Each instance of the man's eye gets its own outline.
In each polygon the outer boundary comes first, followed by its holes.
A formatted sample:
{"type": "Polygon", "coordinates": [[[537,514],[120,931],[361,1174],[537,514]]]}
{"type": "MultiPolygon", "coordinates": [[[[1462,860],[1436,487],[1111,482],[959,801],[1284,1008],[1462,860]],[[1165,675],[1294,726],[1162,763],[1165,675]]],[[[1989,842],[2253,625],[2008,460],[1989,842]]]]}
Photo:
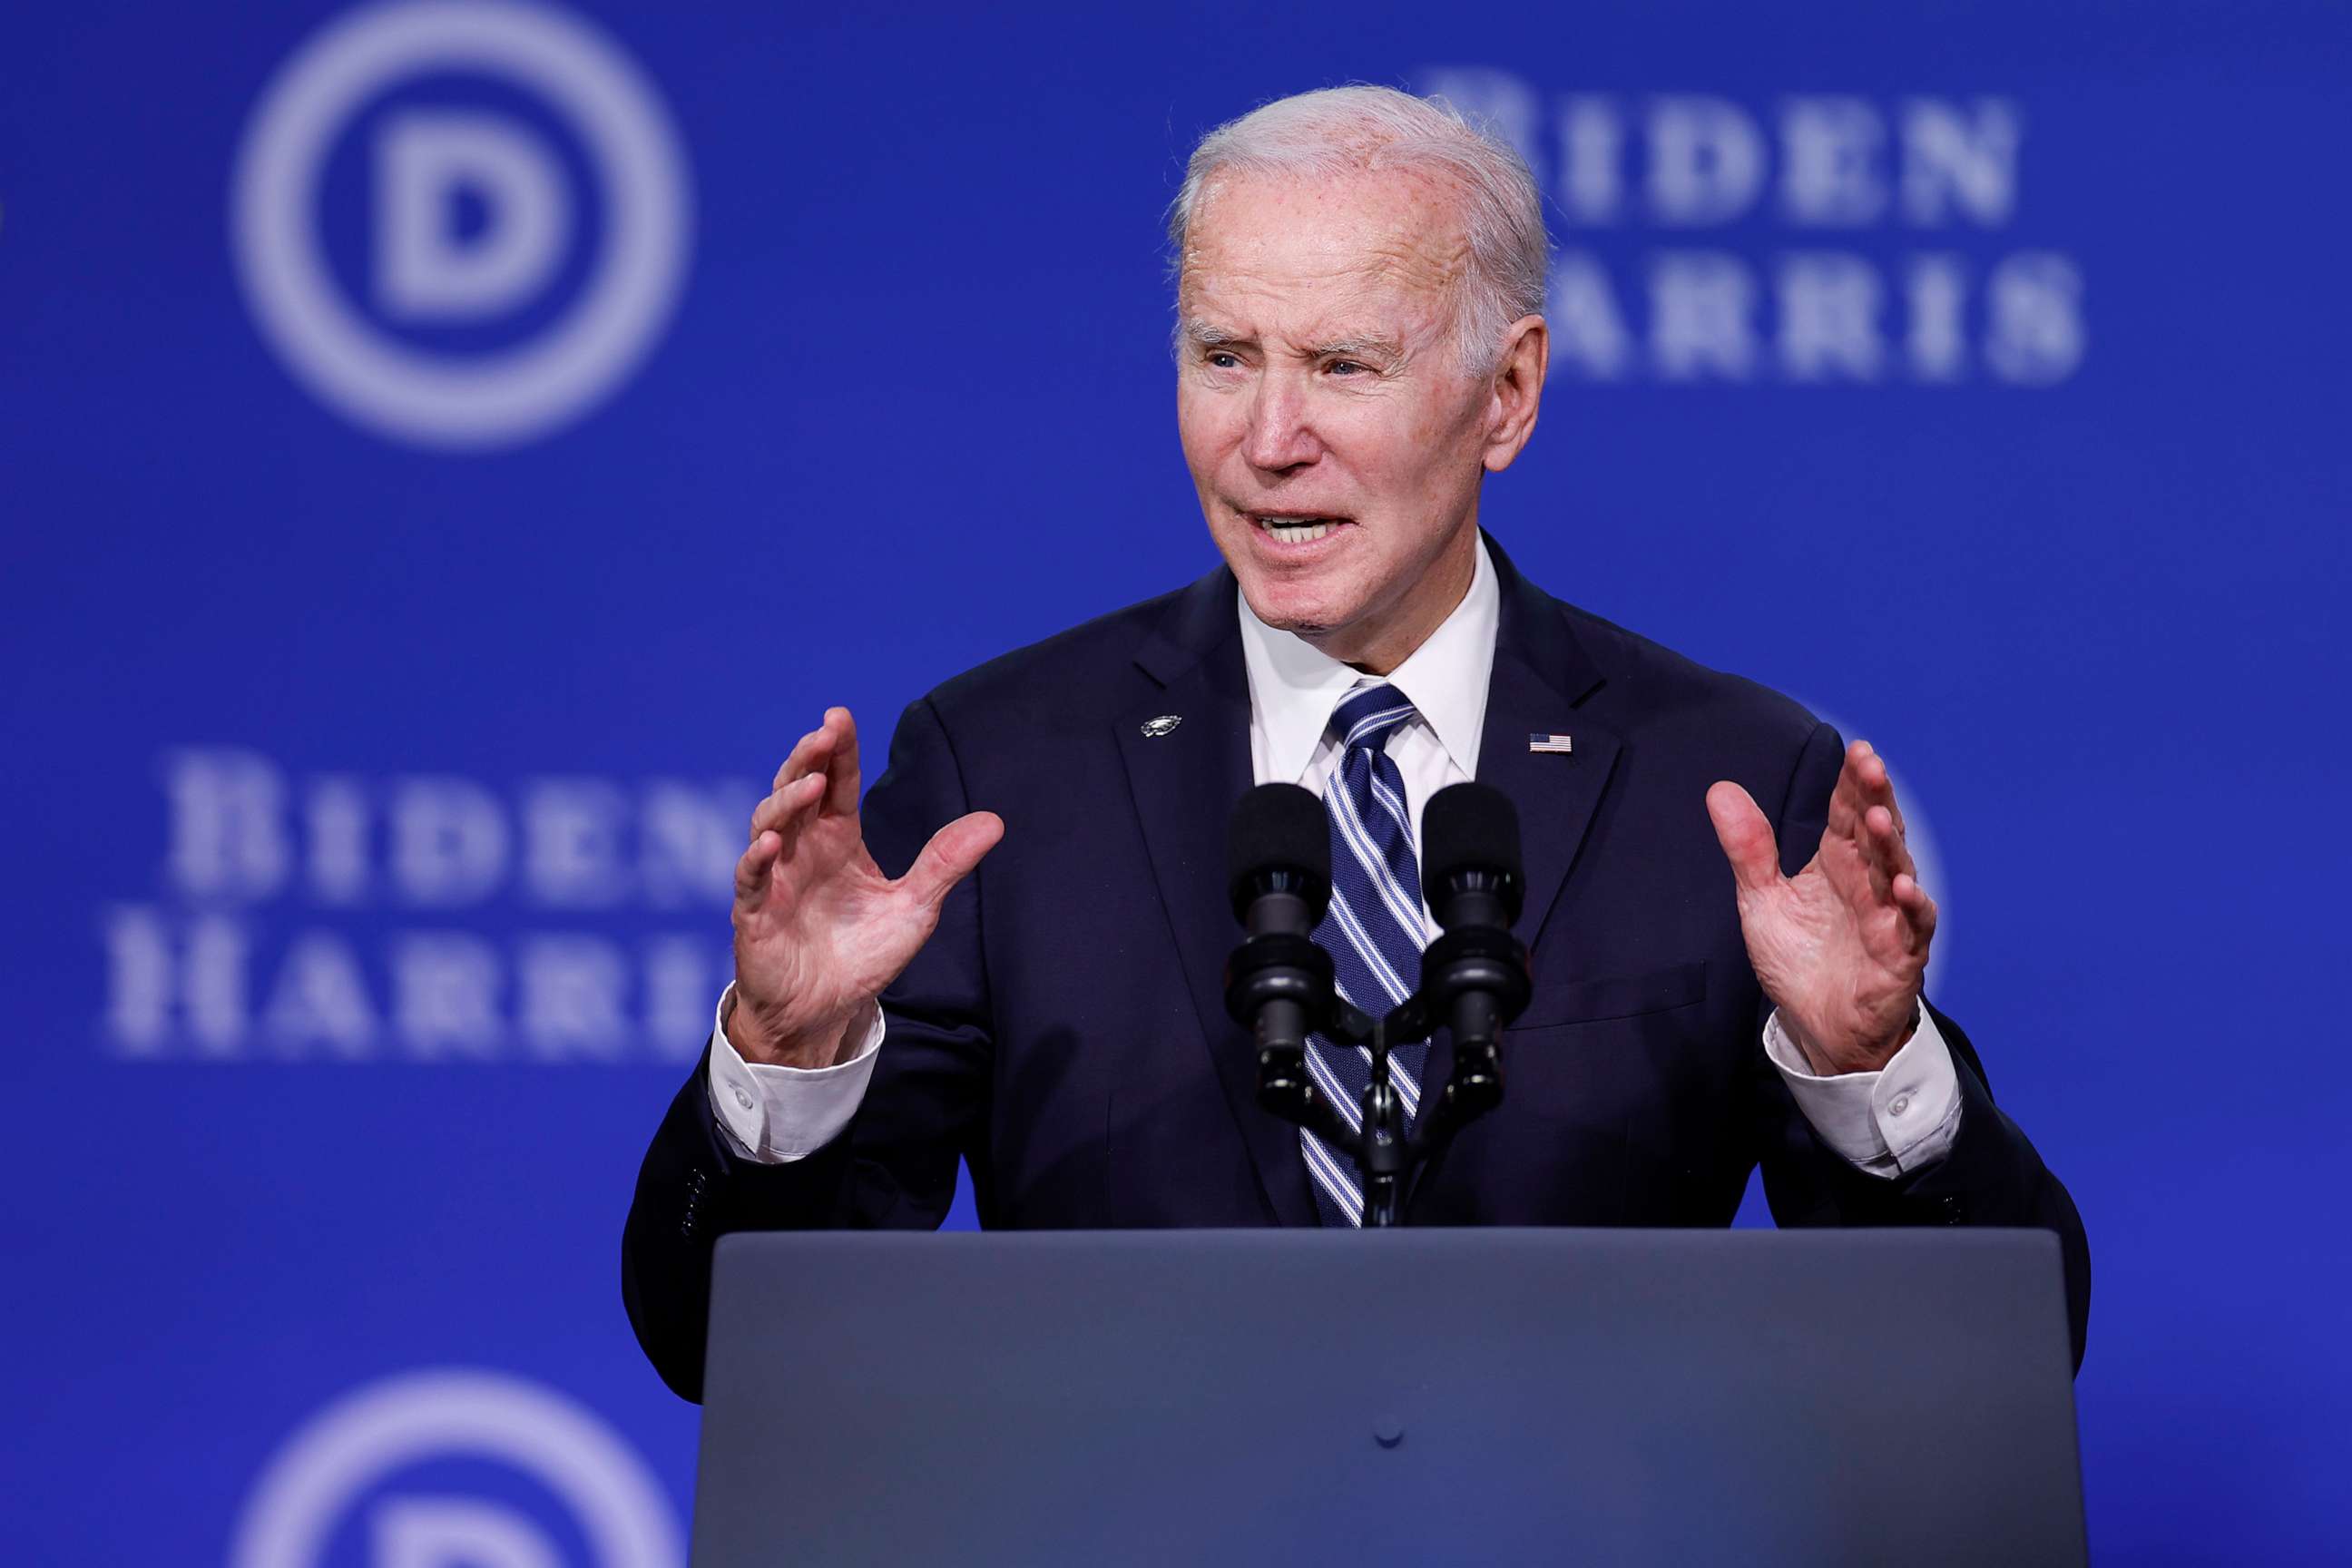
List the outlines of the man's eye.
{"type": "Polygon", "coordinates": [[[1237,356],[1230,353],[1223,351],[1212,351],[1205,357],[1205,363],[1213,367],[1221,369],[1238,368],[1241,363],[1237,356]]]}
{"type": "Polygon", "coordinates": [[[1330,363],[1327,368],[1331,374],[1352,374],[1365,372],[1367,368],[1360,363],[1349,360],[1338,360],[1330,363]]]}

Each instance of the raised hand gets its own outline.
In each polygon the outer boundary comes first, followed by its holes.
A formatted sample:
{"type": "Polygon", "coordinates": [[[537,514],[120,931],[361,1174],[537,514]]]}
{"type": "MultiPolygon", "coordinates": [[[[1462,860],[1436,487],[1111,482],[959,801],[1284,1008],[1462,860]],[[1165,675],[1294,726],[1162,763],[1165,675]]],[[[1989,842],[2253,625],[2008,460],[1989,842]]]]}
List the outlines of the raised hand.
{"type": "Polygon", "coordinates": [[[753,811],[749,846],[736,867],[734,908],[735,1008],[727,1022],[728,1037],[746,1059],[808,1068],[832,1065],[853,1041],[845,1037],[864,1022],[876,998],[906,968],[937,925],[940,902],[1001,838],[1004,825],[993,813],[972,812],[938,829],[905,876],[894,881],[883,875],[863,843],[859,815],[860,778],[856,727],[846,708],[829,708],[819,729],[802,738],[775,776],[773,790],[753,811]]]}
{"type": "Polygon", "coordinates": [[[1752,968],[1815,1072],[1826,1075],[1881,1068],[1909,1037],[1916,1020],[1922,976],[1937,916],[1936,904],[1918,885],[1885,764],[1867,742],[1848,746],[1818,851],[1795,877],[1782,877],[1772,825],[1743,788],[1727,781],[1711,786],[1706,800],[1718,839],[1734,872],[1739,917],[1752,968]]]}

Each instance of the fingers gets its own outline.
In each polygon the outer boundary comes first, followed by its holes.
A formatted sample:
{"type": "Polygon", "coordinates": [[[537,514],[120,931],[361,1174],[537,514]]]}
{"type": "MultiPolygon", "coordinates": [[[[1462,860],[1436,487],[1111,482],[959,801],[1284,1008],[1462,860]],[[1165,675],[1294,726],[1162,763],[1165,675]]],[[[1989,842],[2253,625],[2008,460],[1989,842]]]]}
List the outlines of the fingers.
{"type": "Polygon", "coordinates": [[[992,812],[974,812],[947,824],[931,837],[898,886],[924,904],[936,906],[977,864],[1001,840],[1004,828],[1003,821],[992,812]]]}
{"type": "Polygon", "coordinates": [[[824,793],[826,781],[823,773],[807,773],[780,786],[755,807],[749,826],[753,840],[764,832],[782,831],[787,822],[798,817],[824,793]]]}
{"type": "Polygon", "coordinates": [[[824,724],[802,737],[775,774],[772,793],[755,806],[749,824],[750,841],[734,871],[737,905],[749,910],[762,902],[775,863],[787,854],[814,813],[810,809],[831,793],[833,768],[839,759],[843,724],[847,719],[846,710],[828,710],[824,724]]]}
{"type": "Polygon", "coordinates": [[[1916,875],[1916,869],[1896,816],[1886,806],[1873,805],[1865,814],[1864,823],[1874,882],[1883,881],[1890,883],[1896,875],[1916,875]]]}
{"type": "Polygon", "coordinates": [[[834,737],[829,771],[830,782],[824,804],[825,811],[834,816],[853,816],[858,808],[860,784],[858,740],[854,718],[845,707],[827,708],[822,729],[834,737]]]}
{"type": "Polygon", "coordinates": [[[1939,916],[1938,907],[1909,873],[1895,876],[1891,884],[1891,896],[1901,912],[1906,951],[1916,954],[1924,954],[1933,938],[1939,916]]]}
{"type": "Polygon", "coordinates": [[[1738,784],[1726,781],[1714,784],[1706,794],[1706,806],[1721,847],[1732,868],[1737,884],[1743,892],[1761,892],[1776,884],[1780,876],[1776,839],[1769,820],[1748,794],[1738,784]]]}
{"type": "Polygon", "coordinates": [[[802,737],[775,775],[771,794],[756,806],[749,826],[753,840],[771,829],[782,835],[788,847],[804,807],[821,799],[834,814],[855,813],[858,793],[857,752],[854,721],[846,708],[829,708],[820,727],[802,737]]]}
{"type": "Polygon", "coordinates": [[[1848,834],[1872,806],[1884,806],[1891,815],[1898,836],[1905,826],[1885,762],[1869,742],[1857,740],[1848,746],[1831,806],[1831,827],[1848,834]]]}
{"type": "Polygon", "coordinates": [[[1916,873],[1908,850],[1903,818],[1885,762],[1867,742],[1858,742],[1849,749],[1846,772],[1852,776],[1862,838],[1874,871],[1874,883],[1884,893],[1895,876],[1916,873]]]}
{"type": "Polygon", "coordinates": [[[755,834],[750,846],[739,859],[734,872],[734,895],[738,910],[746,912],[757,907],[762,898],[770,874],[782,847],[780,837],[772,832],[755,834]]]}
{"type": "Polygon", "coordinates": [[[1874,897],[1885,902],[1893,876],[1915,871],[1905,839],[1905,826],[1885,761],[1867,742],[1857,741],[1849,745],[1829,806],[1824,836],[1851,842],[1866,873],[1874,897]]]}
{"type": "Polygon", "coordinates": [[[779,790],[812,772],[824,770],[839,738],[829,724],[821,724],[820,728],[803,736],[774,776],[771,790],[779,790]]]}
{"type": "Polygon", "coordinates": [[[1838,787],[1853,814],[1852,834],[1867,872],[1872,896],[1883,907],[1891,906],[1899,918],[1895,923],[1904,950],[1914,954],[1925,954],[1939,919],[1937,906],[1917,881],[1917,867],[1908,848],[1906,826],[1885,760],[1866,742],[1856,742],[1849,749],[1838,787]]]}
{"type": "Polygon", "coordinates": [[[1825,827],[1827,835],[1848,839],[1858,838],[1861,818],[1870,804],[1863,776],[1865,764],[1875,753],[1867,742],[1857,741],[1848,743],[1830,800],[1825,827]]]}
{"type": "Polygon", "coordinates": [[[775,864],[790,852],[803,827],[814,815],[812,808],[824,794],[824,781],[822,774],[811,774],[784,786],[760,804],[752,817],[751,843],[739,860],[735,871],[735,895],[739,909],[747,912],[761,904],[775,864]]]}

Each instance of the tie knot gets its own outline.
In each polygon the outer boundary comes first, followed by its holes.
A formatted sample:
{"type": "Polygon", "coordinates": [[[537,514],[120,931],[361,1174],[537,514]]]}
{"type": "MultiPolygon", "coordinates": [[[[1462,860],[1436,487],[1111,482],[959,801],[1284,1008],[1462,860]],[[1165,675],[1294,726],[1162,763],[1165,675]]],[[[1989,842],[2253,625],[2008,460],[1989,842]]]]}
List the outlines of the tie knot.
{"type": "Polygon", "coordinates": [[[1412,718],[1416,710],[1409,700],[1393,686],[1384,683],[1352,691],[1335,707],[1328,731],[1347,750],[1364,748],[1376,751],[1383,750],[1388,736],[1412,718]]]}

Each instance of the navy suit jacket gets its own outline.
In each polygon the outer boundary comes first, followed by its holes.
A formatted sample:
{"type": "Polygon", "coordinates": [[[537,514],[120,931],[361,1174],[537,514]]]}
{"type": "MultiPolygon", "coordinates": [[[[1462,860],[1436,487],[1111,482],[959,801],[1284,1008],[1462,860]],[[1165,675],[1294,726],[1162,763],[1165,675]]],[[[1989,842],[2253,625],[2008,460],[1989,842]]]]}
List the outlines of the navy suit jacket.
{"type": "MultiPolygon", "coordinates": [[[[624,1238],[624,1297],[641,1343],[671,1388],[699,1396],[712,1243],[729,1229],[938,1226],[951,1203],[960,1157],[971,1165],[981,1222],[991,1228],[1317,1225],[1297,1129],[1257,1107],[1255,1050],[1222,1005],[1222,965],[1240,937],[1223,889],[1227,817],[1252,778],[1249,700],[1232,574],[1223,568],[1177,593],[1108,616],[952,679],[906,710],[863,815],[875,859],[897,876],[943,822],[983,807],[1004,818],[1005,838],[945,903],[937,932],[883,1000],[888,1026],[865,1100],[845,1133],[803,1161],[766,1167],[736,1157],[714,1121],[701,1063],[675,1099],[646,1156],[624,1238]],[[1181,715],[1173,731],[1147,736],[1145,721],[1181,715]]],[[[1816,847],[1844,749],[1837,733],[1776,692],[1708,669],[1542,593],[1490,541],[1502,608],[1477,775],[1515,800],[1524,834],[1527,897],[1517,931],[1532,951],[1533,1000],[1502,1039],[1506,1097],[1423,1175],[1406,1207],[1413,1225],[1725,1226],[1758,1163],[1781,1226],[1966,1224],[2050,1227],[2062,1237],[2077,1362],[2088,1313],[2088,1249],[2073,1201],[1990,1094],[1976,1050],[1940,1012],[1964,1100],[1956,1147],[1936,1165],[1893,1182],[1860,1173],[1818,1140],[1761,1048],[1766,1003],[1746,956],[1729,873],[1703,803],[1717,779],[1739,782],[1774,820],[1785,869],[1801,868],[1816,847]],[[1571,734],[1572,754],[1531,754],[1517,740],[1537,731],[1571,734]]],[[[1441,1036],[1426,1075],[1442,1084],[1452,1066],[1441,1036]]]]}

